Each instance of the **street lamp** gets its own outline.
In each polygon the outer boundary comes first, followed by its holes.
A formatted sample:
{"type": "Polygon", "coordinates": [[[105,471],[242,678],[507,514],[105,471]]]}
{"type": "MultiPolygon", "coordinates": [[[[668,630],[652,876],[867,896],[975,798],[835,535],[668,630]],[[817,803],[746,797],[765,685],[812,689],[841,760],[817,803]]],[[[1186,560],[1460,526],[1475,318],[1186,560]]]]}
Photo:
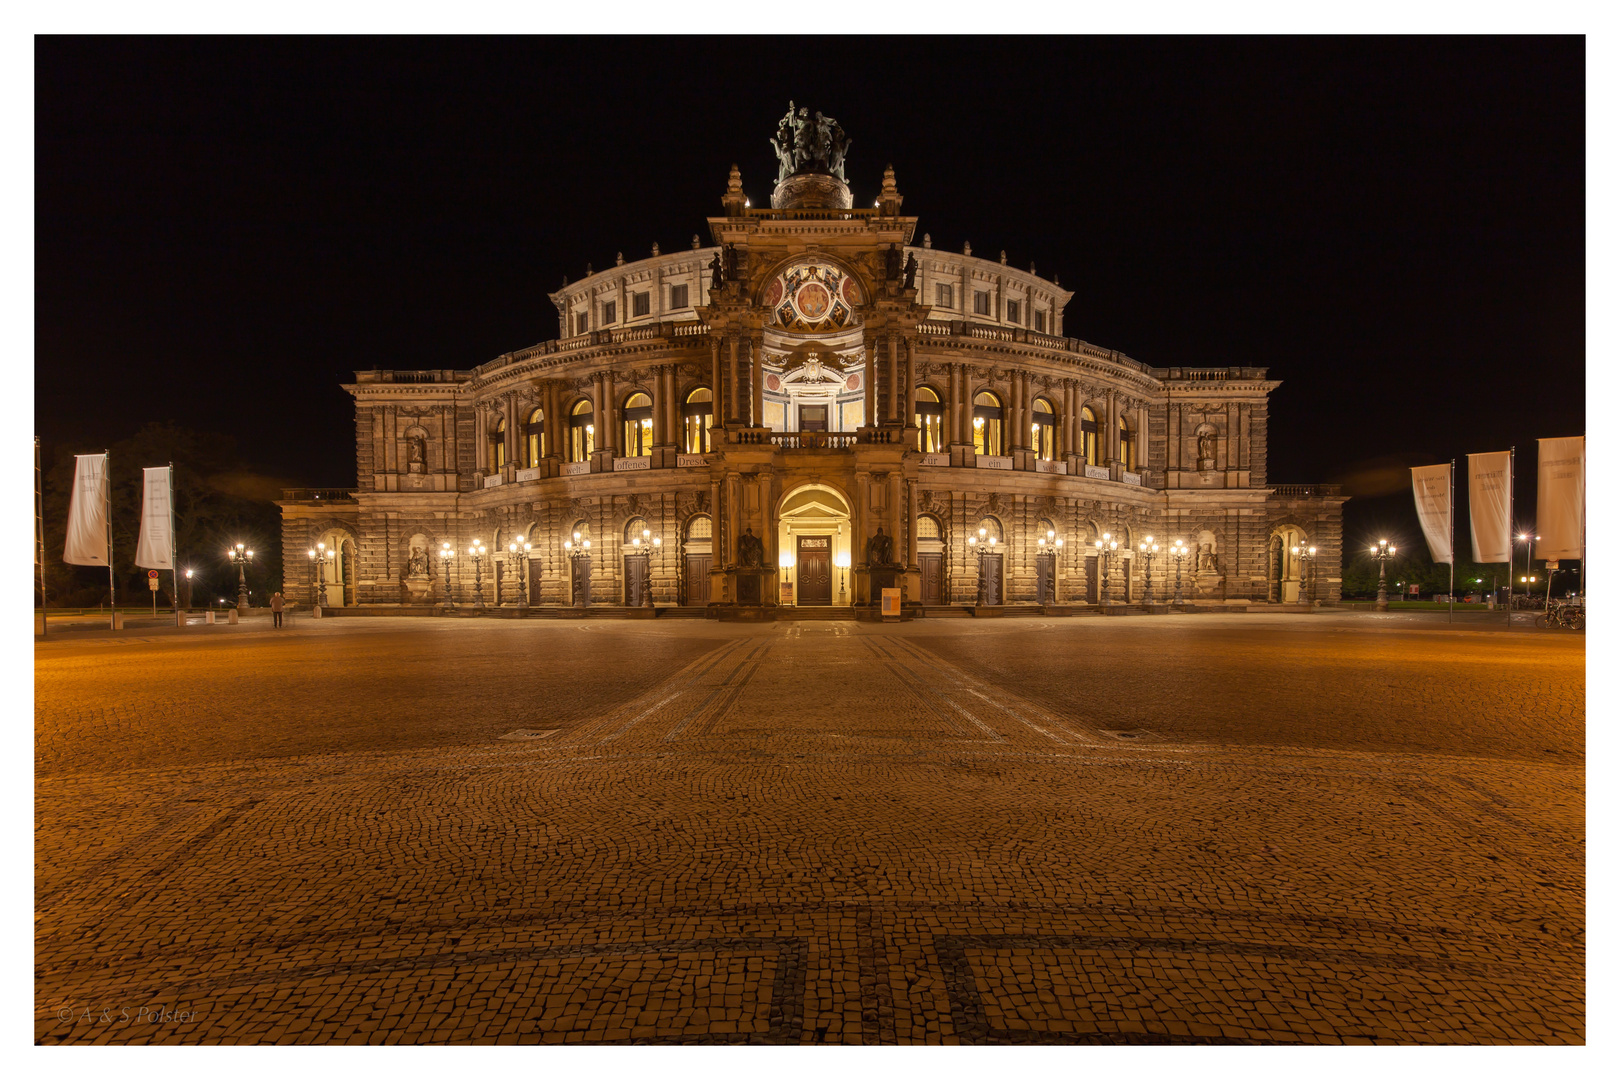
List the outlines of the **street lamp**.
{"type": "Polygon", "coordinates": [[[1189,553],[1189,549],[1182,540],[1178,539],[1172,542],[1169,554],[1175,561],[1176,565],[1175,603],[1179,605],[1182,601],[1182,566],[1189,553]]]}
{"type": "Polygon", "coordinates": [[[455,555],[455,551],[449,541],[441,542],[441,548],[438,554],[442,563],[444,579],[444,595],[447,608],[453,610],[455,606],[451,587],[450,570],[450,564],[455,555]]]}
{"type": "Polygon", "coordinates": [[[318,542],[315,548],[309,549],[308,554],[311,564],[312,614],[318,615],[319,608],[324,606],[326,585],[325,580],[325,567],[327,559],[334,555],[336,551],[329,551],[325,542],[318,542]]]}
{"type": "MultiPolygon", "coordinates": [[[[1531,545],[1532,541],[1540,541],[1540,536],[1526,533],[1521,533],[1514,538],[1514,542],[1523,543],[1526,547],[1526,570],[1530,570],[1530,563],[1533,551],[1531,545]]],[[[1509,617],[1511,621],[1514,553],[1510,545],[1509,588],[1508,605],[1509,617]]]]}
{"type": "Polygon", "coordinates": [[[233,548],[227,549],[226,557],[235,563],[239,572],[238,610],[245,612],[248,606],[248,590],[245,578],[245,567],[253,558],[255,552],[246,548],[244,544],[239,542],[233,548]]]}
{"type": "Polygon", "coordinates": [[[589,596],[590,539],[582,539],[580,532],[574,531],[572,539],[564,541],[565,553],[570,561],[570,574],[574,595],[573,605],[582,608],[588,606],[589,596]]]}
{"type": "Polygon", "coordinates": [[[526,608],[530,607],[526,575],[532,545],[525,541],[525,537],[519,533],[508,545],[511,561],[517,562],[520,592],[519,608],[526,608]]]}
{"type": "Polygon", "coordinates": [[[987,536],[987,528],[980,527],[977,537],[969,535],[968,542],[970,548],[978,552],[978,574],[976,606],[989,606],[989,583],[986,573],[986,555],[993,553],[994,547],[998,540],[995,536],[987,536]]]}
{"type": "Polygon", "coordinates": [[[1111,533],[1105,532],[1099,540],[1095,541],[1095,547],[1098,551],[1101,562],[1101,591],[1099,599],[1100,604],[1107,604],[1108,598],[1109,556],[1117,552],[1119,545],[1118,541],[1112,537],[1111,533]]]}
{"type": "Polygon", "coordinates": [[[185,572],[185,588],[184,605],[188,610],[191,606],[192,595],[192,587],[194,570],[188,567],[185,572]]]}
{"type": "Polygon", "coordinates": [[[651,572],[651,557],[654,550],[661,550],[661,537],[653,537],[649,528],[644,528],[640,537],[632,537],[632,557],[639,556],[644,559],[641,594],[637,601],[640,607],[653,607],[651,572]]]}
{"type": "Polygon", "coordinates": [[[1138,545],[1139,552],[1145,559],[1143,604],[1151,604],[1152,568],[1152,560],[1159,550],[1159,546],[1154,540],[1153,536],[1149,535],[1138,545]]]}
{"type": "Polygon", "coordinates": [[[485,604],[482,594],[481,563],[483,558],[487,553],[487,548],[480,540],[475,538],[468,550],[468,555],[473,559],[475,570],[475,593],[476,607],[481,610],[485,609],[485,604]]]}
{"type": "Polygon", "coordinates": [[[834,563],[840,572],[840,583],[839,588],[840,606],[844,606],[843,602],[846,598],[845,589],[845,571],[851,566],[851,560],[848,552],[840,552],[834,555],[834,563]]]}
{"type": "Polygon", "coordinates": [[[1381,539],[1377,544],[1369,548],[1370,555],[1379,562],[1379,583],[1376,606],[1376,611],[1388,611],[1388,600],[1386,582],[1386,561],[1395,554],[1397,548],[1386,540],[1381,539]]]}
{"type": "Polygon", "coordinates": [[[1301,572],[1302,580],[1309,572],[1309,591],[1307,595],[1307,604],[1314,605],[1315,580],[1314,561],[1318,549],[1314,546],[1302,547],[1296,544],[1290,548],[1291,552],[1301,564],[1301,572]]]}

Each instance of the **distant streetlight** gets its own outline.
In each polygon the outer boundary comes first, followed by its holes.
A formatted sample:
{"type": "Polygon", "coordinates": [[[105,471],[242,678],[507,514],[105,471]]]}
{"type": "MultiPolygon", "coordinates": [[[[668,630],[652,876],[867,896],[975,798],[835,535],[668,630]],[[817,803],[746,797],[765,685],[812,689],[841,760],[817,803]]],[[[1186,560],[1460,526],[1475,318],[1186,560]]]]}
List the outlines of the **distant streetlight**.
{"type": "Polygon", "coordinates": [[[1371,557],[1377,560],[1379,565],[1379,583],[1376,606],[1376,611],[1388,611],[1388,599],[1386,581],[1386,564],[1388,559],[1394,555],[1397,549],[1386,540],[1381,538],[1376,545],[1371,546],[1369,550],[1371,557]]]}
{"type": "Polygon", "coordinates": [[[1143,603],[1147,604],[1151,603],[1152,571],[1152,562],[1159,549],[1159,545],[1154,542],[1154,536],[1148,535],[1139,543],[1138,548],[1145,561],[1143,603]]]}
{"type": "Polygon", "coordinates": [[[1309,591],[1307,595],[1307,603],[1314,605],[1315,580],[1314,573],[1314,562],[1317,552],[1316,546],[1306,546],[1294,545],[1289,550],[1301,564],[1301,576],[1303,581],[1309,574],[1309,591]]]}
{"type": "Polygon", "coordinates": [[[232,548],[226,550],[226,557],[235,563],[239,572],[239,587],[237,608],[241,611],[246,612],[248,605],[248,590],[245,578],[245,567],[254,558],[254,553],[251,549],[247,549],[244,543],[239,542],[232,548]]]}
{"type": "Polygon", "coordinates": [[[453,610],[455,606],[451,587],[450,570],[450,564],[455,555],[455,551],[450,542],[441,542],[441,548],[438,554],[442,562],[444,581],[444,595],[447,608],[453,610]]]}
{"type": "Polygon", "coordinates": [[[1107,604],[1108,598],[1109,557],[1118,551],[1119,542],[1112,537],[1111,533],[1105,532],[1099,540],[1095,541],[1094,545],[1098,552],[1101,564],[1101,586],[1100,603],[1107,604]]]}
{"type": "Polygon", "coordinates": [[[1181,539],[1174,540],[1168,554],[1175,560],[1176,566],[1175,603],[1179,605],[1182,601],[1182,566],[1190,551],[1181,539]]]}
{"type": "Polygon", "coordinates": [[[484,557],[487,553],[487,548],[480,540],[475,538],[468,550],[469,557],[473,560],[475,571],[475,599],[476,607],[481,610],[485,608],[485,604],[482,594],[481,564],[484,557]]]}
{"type": "Polygon", "coordinates": [[[519,608],[529,608],[529,601],[526,574],[532,545],[525,541],[525,537],[520,534],[507,546],[512,560],[518,564],[518,570],[520,594],[519,608]]]}

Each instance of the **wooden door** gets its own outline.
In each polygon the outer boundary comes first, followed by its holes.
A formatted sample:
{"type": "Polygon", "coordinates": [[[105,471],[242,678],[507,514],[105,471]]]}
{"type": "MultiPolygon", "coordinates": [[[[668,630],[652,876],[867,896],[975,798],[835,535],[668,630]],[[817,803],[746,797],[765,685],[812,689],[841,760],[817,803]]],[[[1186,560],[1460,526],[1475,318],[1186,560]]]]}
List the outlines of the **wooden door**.
{"type": "Polygon", "coordinates": [[[705,606],[709,603],[710,571],[713,556],[708,553],[687,555],[685,566],[685,582],[686,606],[705,606]]]}
{"type": "Polygon", "coordinates": [[[572,585],[573,600],[574,606],[588,606],[590,598],[591,570],[591,561],[589,556],[572,558],[572,585]]]}
{"type": "Polygon", "coordinates": [[[647,579],[650,559],[646,556],[631,555],[624,557],[625,605],[635,607],[642,606],[644,601],[644,592],[648,586],[647,579]]]}
{"type": "Polygon", "coordinates": [[[918,559],[921,581],[921,602],[925,605],[939,605],[945,603],[943,592],[943,555],[938,553],[919,553],[918,559]]]}
{"type": "Polygon", "coordinates": [[[797,604],[802,605],[831,605],[831,536],[797,536],[797,604]]]}
{"type": "Polygon", "coordinates": [[[1090,604],[1097,604],[1099,597],[1098,570],[1098,556],[1089,556],[1085,558],[1086,602],[1090,604]]]}
{"type": "Polygon", "coordinates": [[[1003,602],[1002,556],[997,554],[984,557],[984,569],[987,584],[986,595],[986,603],[990,606],[1000,606],[1003,602]]]}

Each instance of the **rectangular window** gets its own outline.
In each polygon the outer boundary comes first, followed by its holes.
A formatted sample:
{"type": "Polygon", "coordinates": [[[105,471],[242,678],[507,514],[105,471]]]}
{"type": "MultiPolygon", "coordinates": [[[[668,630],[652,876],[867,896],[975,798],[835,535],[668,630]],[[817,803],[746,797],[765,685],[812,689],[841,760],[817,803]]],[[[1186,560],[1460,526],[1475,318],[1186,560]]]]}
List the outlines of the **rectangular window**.
{"type": "Polygon", "coordinates": [[[1036,332],[1044,334],[1048,332],[1046,328],[1046,313],[1042,311],[1037,311],[1033,312],[1034,328],[1036,332]]]}
{"type": "Polygon", "coordinates": [[[953,289],[951,285],[941,283],[936,285],[936,306],[948,309],[953,308],[953,289]]]}
{"type": "Polygon", "coordinates": [[[1018,301],[1013,301],[1009,300],[1006,305],[1007,311],[1006,317],[1008,322],[1016,323],[1020,323],[1020,305],[1018,301]]]}
{"type": "Polygon", "coordinates": [[[616,301],[608,301],[603,303],[602,310],[602,324],[605,326],[613,324],[616,320],[616,301]]]}
{"type": "Polygon", "coordinates": [[[973,295],[974,313],[980,315],[990,315],[990,296],[988,291],[982,290],[975,290],[973,295]]]}
{"type": "Polygon", "coordinates": [[[576,328],[576,335],[583,335],[588,332],[589,326],[589,319],[587,313],[578,313],[575,318],[576,328]]]}
{"type": "Polygon", "coordinates": [[[650,314],[650,292],[637,292],[632,295],[632,316],[645,316],[650,314]]]}
{"type": "Polygon", "coordinates": [[[682,309],[688,307],[688,286],[684,284],[670,286],[670,309],[682,309]]]}

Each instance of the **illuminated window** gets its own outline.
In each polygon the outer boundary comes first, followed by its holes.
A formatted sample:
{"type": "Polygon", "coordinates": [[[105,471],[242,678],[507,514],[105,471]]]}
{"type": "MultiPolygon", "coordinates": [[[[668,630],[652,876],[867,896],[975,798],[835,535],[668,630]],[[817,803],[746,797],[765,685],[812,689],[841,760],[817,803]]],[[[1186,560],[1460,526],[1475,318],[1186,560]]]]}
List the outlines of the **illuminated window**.
{"type": "Polygon", "coordinates": [[[1098,425],[1094,412],[1088,407],[1083,407],[1081,411],[1081,452],[1086,464],[1095,466],[1099,464],[1098,453],[1098,425]]]}
{"type": "Polygon", "coordinates": [[[1003,411],[1000,400],[993,393],[983,392],[975,396],[973,411],[974,442],[976,453],[989,456],[1000,456],[1005,453],[1003,437],[1003,411]]]}
{"type": "Polygon", "coordinates": [[[489,471],[492,474],[499,471],[506,464],[506,454],[505,437],[506,427],[505,420],[501,419],[497,424],[490,436],[489,471]]]}
{"type": "Polygon", "coordinates": [[[1126,423],[1125,418],[1121,416],[1118,423],[1120,442],[1120,460],[1124,469],[1135,472],[1136,464],[1136,455],[1133,434],[1126,423]]]}
{"type": "Polygon", "coordinates": [[[632,317],[646,316],[650,314],[650,292],[643,291],[632,294],[632,317]]]}
{"type": "Polygon", "coordinates": [[[529,416],[525,430],[527,449],[526,467],[531,468],[536,467],[544,453],[544,414],[542,409],[536,407],[529,416]]]}
{"type": "Polygon", "coordinates": [[[943,430],[943,407],[938,395],[933,389],[923,386],[917,388],[917,398],[915,422],[918,432],[918,449],[924,453],[939,453],[944,451],[943,430]]]}
{"type": "Polygon", "coordinates": [[[594,451],[594,412],[592,403],[588,398],[578,402],[572,409],[569,419],[569,462],[587,462],[594,451]]]}
{"type": "Polygon", "coordinates": [[[1036,398],[1033,403],[1032,414],[1032,447],[1038,459],[1048,461],[1054,460],[1056,452],[1056,433],[1055,416],[1050,404],[1045,398],[1036,398]]]}
{"type": "Polygon", "coordinates": [[[650,397],[644,393],[635,393],[627,399],[621,413],[622,429],[621,454],[628,457],[650,456],[653,437],[652,404],[650,397]]]}
{"type": "Polygon", "coordinates": [[[708,388],[700,387],[691,391],[682,405],[683,423],[683,452],[694,454],[707,453],[710,449],[710,431],[713,421],[713,394],[708,388]]]}

